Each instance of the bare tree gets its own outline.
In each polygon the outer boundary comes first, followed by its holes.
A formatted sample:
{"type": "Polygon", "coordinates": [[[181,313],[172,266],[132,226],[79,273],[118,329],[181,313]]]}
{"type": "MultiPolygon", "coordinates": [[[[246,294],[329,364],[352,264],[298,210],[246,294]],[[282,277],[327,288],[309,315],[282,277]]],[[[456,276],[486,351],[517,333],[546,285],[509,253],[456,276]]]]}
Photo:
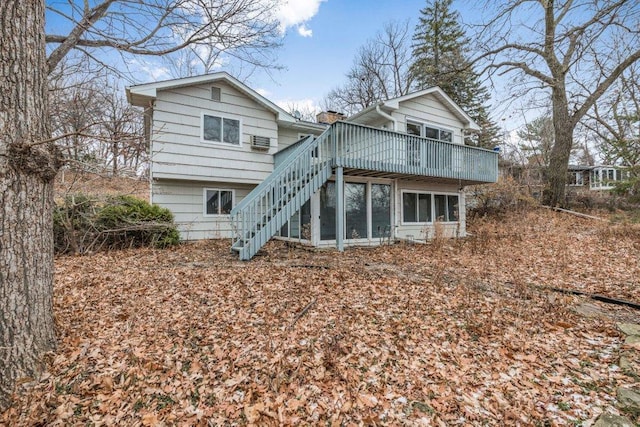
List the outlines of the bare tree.
{"type": "Polygon", "coordinates": [[[359,49],[351,69],[347,75],[347,81],[344,85],[330,91],[325,102],[329,106],[333,109],[352,114],[373,104],[378,101],[404,95],[410,91],[412,80],[408,69],[411,63],[410,43],[411,37],[407,21],[401,23],[393,22],[386,24],[383,30],[359,49]]]}
{"type": "Polygon", "coordinates": [[[198,52],[205,64],[213,64],[222,52],[260,67],[272,65],[272,59],[268,53],[279,44],[278,23],[274,16],[275,0],[149,0],[145,1],[113,0],[103,0],[96,2],[70,0],[65,4],[52,3],[47,6],[49,17],[63,22],[62,28],[72,28],[70,32],[63,34],[47,34],[46,41],[52,48],[47,61],[50,72],[73,50],[98,62],[106,65],[99,52],[104,49],[115,49],[122,54],[163,56],[189,48],[198,52]]]}
{"type": "Polygon", "coordinates": [[[503,2],[486,2],[493,16],[479,29],[478,62],[484,62],[490,77],[497,75],[511,75],[510,88],[513,96],[521,97],[542,90],[551,98],[554,133],[554,144],[551,150],[544,200],[549,205],[563,204],[567,174],[567,169],[573,143],[573,133],[578,123],[627,68],[640,59],[640,3],[624,0],[510,0],[503,2]]]}
{"type": "Polygon", "coordinates": [[[118,86],[116,77],[90,76],[85,73],[79,72],[67,77],[59,76],[49,79],[50,118],[52,127],[52,132],[67,164],[72,168],[78,170],[101,173],[108,168],[114,176],[123,170],[129,173],[139,171],[147,156],[146,142],[142,136],[142,118],[138,110],[131,106],[124,97],[122,88],[118,86]]]}
{"type": "Polygon", "coordinates": [[[50,119],[52,135],[57,138],[56,142],[64,155],[65,161],[80,164],[89,160],[93,157],[93,135],[98,133],[97,123],[101,120],[103,105],[99,100],[99,87],[94,78],[90,77],[85,73],[75,72],[70,77],[61,74],[49,79],[49,95],[50,119]]]}
{"type": "Polygon", "coordinates": [[[596,135],[598,146],[603,156],[603,161],[608,164],[618,164],[633,167],[640,167],[640,76],[637,67],[630,67],[621,77],[611,92],[599,102],[595,104],[593,110],[588,113],[584,126],[596,135]]]}
{"type": "Polygon", "coordinates": [[[48,10],[75,27],[68,35],[47,34],[47,43],[57,45],[48,58],[49,69],[53,69],[62,58],[73,48],[95,58],[95,49],[114,48],[121,52],[136,55],[166,55],[188,48],[208,52],[209,63],[215,60],[221,52],[240,57],[245,61],[264,66],[264,53],[278,44],[277,22],[272,13],[276,2],[253,0],[157,0],[141,2],[133,2],[125,0],[103,0],[92,7],[86,2],[70,0],[68,10],[51,7],[48,10]]]}
{"type": "Polygon", "coordinates": [[[316,107],[308,103],[303,102],[299,102],[291,101],[293,102],[288,102],[282,107],[293,116],[299,119],[310,122],[316,122],[316,117],[319,111],[316,107]]]}
{"type": "Polygon", "coordinates": [[[272,3],[264,0],[152,0],[142,1],[116,0],[51,2],[47,11],[52,21],[62,20],[61,28],[72,28],[68,33],[45,35],[45,0],[2,0],[0,4],[0,90],[0,381],[0,410],[7,406],[15,383],[19,378],[34,378],[40,370],[44,354],[56,346],[52,304],[53,280],[53,181],[61,163],[62,157],[51,135],[47,89],[47,74],[54,71],[73,50],[100,67],[109,68],[109,61],[102,55],[108,50],[134,55],[163,55],[178,51],[195,43],[211,43],[219,50],[236,52],[248,61],[259,63],[260,56],[244,56],[252,51],[274,47],[278,38],[277,24],[271,13],[272,3]],[[46,57],[47,43],[51,53],[46,57]]]}
{"type": "Polygon", "coordinates": [[[146,158],[146,144],[142,135],[142,121],[139,112],[129,104],[122,94],[124,92],[116,85],[106,84],[101,95],[101,100],[103,107],[103,112],[99,126],[103,148],[102,155],[105,165],[110,165],[112,176],[117,176],[120,171],[124,169],[131,173],[135,173],[140,165],[140,161],[146,158]]]}

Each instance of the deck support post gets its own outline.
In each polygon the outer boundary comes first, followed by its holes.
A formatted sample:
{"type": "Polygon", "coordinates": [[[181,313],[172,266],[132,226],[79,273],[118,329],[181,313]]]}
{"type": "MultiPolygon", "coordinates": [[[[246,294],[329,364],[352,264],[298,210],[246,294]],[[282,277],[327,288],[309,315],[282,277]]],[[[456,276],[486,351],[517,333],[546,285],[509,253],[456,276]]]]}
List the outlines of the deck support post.
{"type": "Polygon", "coordinates": [[[335,171],[336,181],[335,185],[336,187],[336,212],[335,210],[336,218],[336,245],[339,252],[344,251],[344,236],[345,232],[344,217],[344,189],[343,166],[338,166],[335,171]]]}

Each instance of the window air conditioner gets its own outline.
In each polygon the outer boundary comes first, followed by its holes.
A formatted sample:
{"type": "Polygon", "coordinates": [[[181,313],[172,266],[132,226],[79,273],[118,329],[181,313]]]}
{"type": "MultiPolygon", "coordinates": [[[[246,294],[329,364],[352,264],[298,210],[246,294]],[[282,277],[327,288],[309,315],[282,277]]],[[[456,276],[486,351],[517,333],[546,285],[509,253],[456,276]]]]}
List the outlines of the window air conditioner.
{"type": "Polygon", "coordinates": [[[270,147],[270,138],[268,137],[259,136],[255,135],[251,135],[251,147],[255,149],[262,150],[268,150],[270,147]]]}

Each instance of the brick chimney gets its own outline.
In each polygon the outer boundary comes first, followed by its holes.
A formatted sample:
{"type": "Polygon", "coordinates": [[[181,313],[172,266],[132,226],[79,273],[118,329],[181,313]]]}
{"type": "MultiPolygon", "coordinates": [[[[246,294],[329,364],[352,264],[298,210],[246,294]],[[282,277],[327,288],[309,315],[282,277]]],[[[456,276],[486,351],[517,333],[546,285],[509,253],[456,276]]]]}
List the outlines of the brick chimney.
{"type": "Polygon", "coordinates": [[[317,114],[316,119],[318,123],[323,124],[331,124],[337,121],[347,119],[345,114],[334,111],[328,110],[329,111],[324,111],[317,114]]]}

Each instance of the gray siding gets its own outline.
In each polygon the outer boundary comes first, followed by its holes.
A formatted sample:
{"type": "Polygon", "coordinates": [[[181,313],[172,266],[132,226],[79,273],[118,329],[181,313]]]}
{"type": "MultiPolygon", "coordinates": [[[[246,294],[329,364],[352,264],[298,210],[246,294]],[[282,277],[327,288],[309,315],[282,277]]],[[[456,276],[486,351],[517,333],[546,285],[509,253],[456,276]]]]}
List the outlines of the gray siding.
{"type": "Polygon", "coordinates": [[[280,127],[278,133],[278,151],[282,151],[296,142],[300,140],[301,135],[306,135],[313,134],[317,136],[324,132],[319,130],[313,131],[296,129],[294,128],[290,128],[280,127]]]}
{"type": "Polygon", "coordinates": [[[398,121],[398,131],[402,132],[406,132],[406,124],[408,119],[413,119],[436,126],[452,130],[454,134],[453,142],[463,145],[463,136],[461,130],[463,123],[442,103],[434,96],[434,95],[430,94],[418,98],[414,98],[400,103],[400,108],[393,112],[392,116],[398,121]]]}
{"type": "Polygon", "coordinates": [[[173,214],[181,236],[182,240],[195,240],[217,238],[232,238],[232,229],[228,215],[204,216],[204,188],[215,188],[223,190],[232,190],[234,194],[234,204],[239,203],[255,186],[222,182],[194,182],[158,180],[152,184],[152,202],[166,208],[170,209],[173,214]]]}
{"type": "Polygon", "coordinates": [[[275,114],[231,86],[223,82],[217,82],[212,86],[221,87],[221,102],[210,100],[211,85],[207,84],[159,91],[155,102],[152,132],[152,177],[156,178],[245,183],[257,184],[266,178],[273,169],[273,153],[277,151],[278,141],[278,129],[275,119],[275,114]],[[201,138],[202,113],[209,113],[240,120],[241,124],[241,146],[203,142],[201,138]],[[250,142],[251,134],[271,138],[271,149],[267,151],[252,150],[250,142]]]}
{"type": "Polygon", "coordinates": [[[312,132],[302,132],[298,130],[294,129],[281,127],[278,133],[278,150],[280,151],[298,141],[300,134],[310,133],[312,132]]]}

